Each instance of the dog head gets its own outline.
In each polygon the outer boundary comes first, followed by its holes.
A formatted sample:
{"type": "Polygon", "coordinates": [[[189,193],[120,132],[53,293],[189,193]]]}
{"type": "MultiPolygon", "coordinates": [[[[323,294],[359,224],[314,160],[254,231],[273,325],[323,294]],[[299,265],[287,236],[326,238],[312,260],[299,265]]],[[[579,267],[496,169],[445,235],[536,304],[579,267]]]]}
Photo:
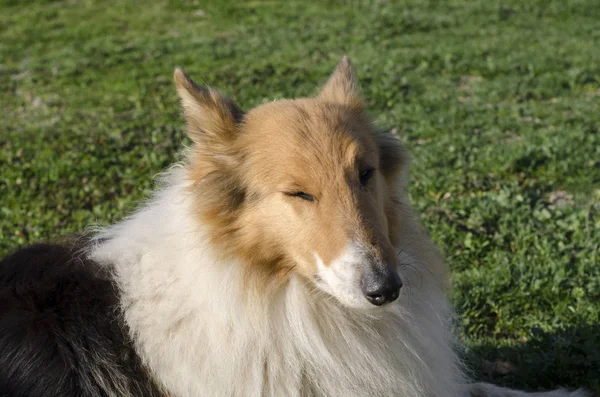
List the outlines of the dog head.
{"type": "Polygon", "coordinates": [[[189,135],[194,143],[189,168],[198,217],[208,230],[212,245],[219,246],[219,251],[241,259],[248,274],[270,282],[283,283],[293,274],[297,274],[349,307],[371,308],[392,302],[398,297],[402,282],[397,272],[398,216],[396,212],[398,180],[405,166],[404,154],[398,141],[393,135],[376,130],[367,116],[349,60],[344,56],[317,97],[275,101],[244,112],[230,99],[215,91],[197,85],[178,68],[175,72],[175,82],[183,107],[189,135]]]}

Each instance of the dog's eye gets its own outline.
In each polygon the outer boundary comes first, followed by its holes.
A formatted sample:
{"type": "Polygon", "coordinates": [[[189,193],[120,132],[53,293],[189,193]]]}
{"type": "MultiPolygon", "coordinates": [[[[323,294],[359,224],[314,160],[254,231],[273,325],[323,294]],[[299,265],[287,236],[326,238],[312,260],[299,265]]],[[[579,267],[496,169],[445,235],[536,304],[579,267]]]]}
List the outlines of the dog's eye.
{"type": "Polygon", "coordinates": [[[291,197],[295,197],[300,198],[307,201],[311,201],[311,202],[315,200],[315,197],[311,195],[304,192],[287,192],[283,194],[291,197]]]}
{"type": "Polygon", "coordinates": [[[375,169],[371,168],[365,168],[367,169],[360,170],[359,174],[360,180],[360,182],[362,186],[366,186],[373,175],[375,169]]]}

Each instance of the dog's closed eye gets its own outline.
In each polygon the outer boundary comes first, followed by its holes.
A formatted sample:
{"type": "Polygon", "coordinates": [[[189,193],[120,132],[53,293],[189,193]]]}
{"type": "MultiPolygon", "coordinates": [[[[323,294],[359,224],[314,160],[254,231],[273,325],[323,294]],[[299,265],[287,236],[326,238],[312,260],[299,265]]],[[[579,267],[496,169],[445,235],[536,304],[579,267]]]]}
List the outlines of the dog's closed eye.
{"type": "Polygon", "coordinates": [[[302,199],[306,201],[315,201],[315,197],[307,193],[299,191],[300,192],[284,192],[285,195],[291,197],[296,197],[302,199]]]}

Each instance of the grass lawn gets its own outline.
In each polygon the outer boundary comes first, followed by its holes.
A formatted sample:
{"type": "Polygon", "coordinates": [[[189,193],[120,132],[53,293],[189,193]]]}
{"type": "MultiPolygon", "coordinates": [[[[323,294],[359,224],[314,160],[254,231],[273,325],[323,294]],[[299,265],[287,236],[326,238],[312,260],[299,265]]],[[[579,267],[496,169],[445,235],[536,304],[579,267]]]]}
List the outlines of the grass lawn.
{"type": "Polygon", "coordinates": [[[150,192],[157,173],[175,159],[178,151],[187,143],[172,81],[173,66],[184,66],[193,78],[230,92],[245,109],[275,98],[314,94],[343,53],[352,57],[371,110],[380,125],[398,132],[413,155],[411,197],[434,239],[444,249],[453,270],[453,299],[461,315],[460,332],[469,349],[466,355],[476,378],[530,390],[560,386],[586,386],[600,394],[600,3],[596,0],[514,1],[460,0],[438,1],[172,1],[134,2],[112,1],[0,1],[0,256],[25,244],[80,230],[91,224],[106,224],[120,219],[150,192]]]}

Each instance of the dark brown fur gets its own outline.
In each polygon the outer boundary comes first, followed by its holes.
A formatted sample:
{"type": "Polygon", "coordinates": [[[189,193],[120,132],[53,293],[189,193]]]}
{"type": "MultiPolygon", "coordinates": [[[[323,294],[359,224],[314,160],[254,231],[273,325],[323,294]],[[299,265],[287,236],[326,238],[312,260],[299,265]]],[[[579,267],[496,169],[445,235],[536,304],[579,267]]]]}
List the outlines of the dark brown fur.
{"type": "Polygon", "coordinates": [[[161,396],[159,389],[151,380],[132,346],[118,303],[118,292],[108,272],[83,256],[75,246],[39,244],[18,251],[0,261],[0,397],[135,396],[161,396]]]}

